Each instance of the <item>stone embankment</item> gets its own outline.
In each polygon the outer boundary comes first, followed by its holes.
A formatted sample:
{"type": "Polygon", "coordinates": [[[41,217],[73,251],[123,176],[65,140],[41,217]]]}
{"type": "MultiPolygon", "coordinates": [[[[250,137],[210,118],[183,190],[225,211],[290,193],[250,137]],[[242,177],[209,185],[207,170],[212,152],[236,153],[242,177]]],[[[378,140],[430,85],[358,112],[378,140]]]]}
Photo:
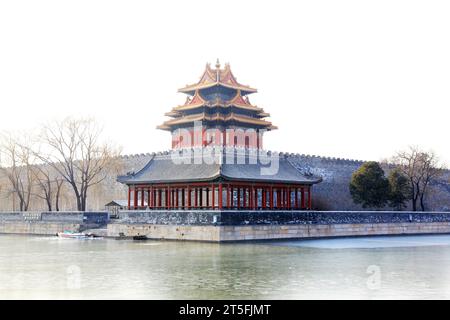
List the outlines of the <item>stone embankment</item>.
{"type": "Polygon", "coordinates": [[[424,234],[450,233],[450,212],[403,212],[381,211],[220,211],[216,210],[206,211],[177,211],[154,210],[150,211],[124,211],[119,214],[119,218],[109,223],[107,229],[107,235],[111,237],[145,237],[151,239],[193,240],[218,242],[235,241],[260,240],[317,238],[350,236],[381,235],[424,234]]]}
{"type": "Polygon", "coordinates": [[[171,210],[153,210],[149,211],[121,211],[116,219],[109,219],[108,212],[0,212],[0,233],[9,234],[52,235],[62,231],[88,232],[103,236],[126,239],[136,237],[152,239],[186,240],[220,242],[258,240],[297,239],[375,235],[430,234],[450,233],[450,212],[415,212],[367,211],[256,211],[236,210],[232,211],[206,210],[193,211],[171,210]]]}
{"type": "Polygon", "coordinates": [[[7,234],[52,235],[54,235],[59,232],[67,231],[78,232],[90,229],[105,228],[108,221],[108,213],[104,212],[0,212],[0,233],[7,234]]]}

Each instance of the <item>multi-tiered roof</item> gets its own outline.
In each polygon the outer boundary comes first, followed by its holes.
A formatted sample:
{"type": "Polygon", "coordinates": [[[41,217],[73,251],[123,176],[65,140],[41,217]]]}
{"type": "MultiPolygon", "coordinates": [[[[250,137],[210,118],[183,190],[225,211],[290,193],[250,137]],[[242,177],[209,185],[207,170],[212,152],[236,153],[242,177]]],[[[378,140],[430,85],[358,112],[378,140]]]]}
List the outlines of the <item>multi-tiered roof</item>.
{"type": "Polygon", "coordinates": [[[262,135],[264,130],[271,130],[276,128],[272,123],[264,119],[270,115],[249,102],[248,95],[254,93],[256,89],[240,84],[233,75],[228,64],[222,70],[218,62],[213,70],[208,64],[199,82],[178,90],[188,96],[186,103],[171,110],[166,115],[172,118],[159,126],[160,129],[171,130],[173,138],[173,151],[155,155],[141,170],[118,177],[118,181],[128,185],[128,208],[143,209],[147,207],[151,209],[234,209],[312,209],[311,192],[312,185],[320,182],[321,178],[302,172],[295,167],[286,156],[263,152],[262,147],[262,135]],[[219,135],[218,143],[211,143],[210,134],[219,135]],[[189,142],[189,134],[194,138],[194,143],[189,142]],[[245,139],[239,139],[239,134],[245,139]],[[194,129],[201,126],[201,130],[194,129]],[[195,122],[201,122],[200,126],[195,122]],[[177,130],[183,128],[188,130],[177,130]]]}
{"type": "Polygon", "coordinates": [[[270,130],[276,129],[270,121],[264,119],[270,116],[263,109],[251,104],[248,98],[249,94],[257,92],[257,90],[248,86],[239,83],[231,71],[229,64],[226,64],[222,70],[218,61],[214,70],[208,63],[205,70],[198,83],[177,90],[188,95],[185,103],[174,108],[164,115],[172,117],[157,128],[171,131],[181,128],[192,127],[195,121],[200,121],[205,125],[211,127],[239,127],[270,130]]]}

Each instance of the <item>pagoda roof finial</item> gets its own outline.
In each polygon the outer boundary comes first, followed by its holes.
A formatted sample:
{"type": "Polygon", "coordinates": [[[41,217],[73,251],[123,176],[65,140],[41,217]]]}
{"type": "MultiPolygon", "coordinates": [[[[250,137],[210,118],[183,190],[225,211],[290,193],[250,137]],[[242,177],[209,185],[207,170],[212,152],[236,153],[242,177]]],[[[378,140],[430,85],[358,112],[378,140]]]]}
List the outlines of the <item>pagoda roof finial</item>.
{"type": "Polygon", "coordinates": [[[221,69],[221,65],[219,59],[216,59],[215,69],[210,63],[207,63],[205,70],[199,80],[196,84],[187,85],[177,91],[190,95],[194,95],[197,89],[203,90],[210,87],[219,85],[221,86],[231,88],[229,89],[241,90],[242,94],[244,95],[256,92],[257,90],[245,85],[238,83],[236,79],[232,73],[230,68],[229,63],[225,63],[224,69],[221,69]]]}
{"type": "Polygon", "coordinates": [[[216,81],[219,82],[220,80],[220,63],[218,58],[217,57],[216,64],[216,81]]]}

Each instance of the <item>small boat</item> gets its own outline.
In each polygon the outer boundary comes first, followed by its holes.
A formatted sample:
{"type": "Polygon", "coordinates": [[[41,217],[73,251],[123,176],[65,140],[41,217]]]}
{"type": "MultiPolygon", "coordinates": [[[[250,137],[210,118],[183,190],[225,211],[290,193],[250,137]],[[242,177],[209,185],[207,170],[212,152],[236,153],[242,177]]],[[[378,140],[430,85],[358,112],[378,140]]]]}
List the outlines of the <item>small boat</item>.
{"type": "Polygon", "coordinates": [[[80,239],[86,239],[93,238],[94,236],[90,234],[80,233],[76,233],[68,231],[63,231],[65,232],[61,232],[57,233],[57,236],[61,238],[65,238],[80,239]]]}
{"type": "Polygon", "coordinates": [[[133,240],[137,240],[139,241],[144,240],[148,240],[148,237],[144,235],[136,235],[138,236],[133,236],[133,240]]]}

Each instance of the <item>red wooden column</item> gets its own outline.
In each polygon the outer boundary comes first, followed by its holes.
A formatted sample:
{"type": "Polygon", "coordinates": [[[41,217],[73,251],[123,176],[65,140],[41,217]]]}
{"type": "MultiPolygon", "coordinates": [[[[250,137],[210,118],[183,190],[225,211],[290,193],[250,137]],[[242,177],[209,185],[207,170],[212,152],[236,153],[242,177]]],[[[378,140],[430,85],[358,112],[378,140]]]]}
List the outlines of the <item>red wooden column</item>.
{"type": "Polygon", "coordinates": [[[249,200],[250,195],[249,197],[248,187],[246,186],[244,187],[243,200],[243,208],[248,208],[249,200]]]}
{"type": "Polygon", "coordinates": [[[128,187],[128,210],[132,209],[131,208],[131,189],[129,185],[128,187]]]}
{"type": "Polygon", "coordinates": [[[280,208],[283,208],[283,202],[284,188],[282,187],[280,187],[280,208]]]}
{"type": "Polygon", "coordinates": [[[279,190],[280,199],[280,203],[279,208],[283,208],[283,187],[280,187],[279,190]]]}
{"type": "Polygon", "coordinates": [[[170,196],[171,197],[170,200],[171,206],[174,207],[176,206],[176,194],[175,196],[176,192],[176,189],[171,189],[170,196]]]}
{"type": "Polygon", "coordinates": [[[230,209],[231,207],[231,195],[230,184],[227,184],[227,191],[226,195],[227,199],[227,208],[230,209]]]}
{"type": "Polygon", "coordinates": [[[187,204],[187,208],[190,209],[191,207],[191,189],[189,185],[187,187],[187,197],[188,195],[187,204]]]}
{"type": "Polygon", "coordinates": [[[303,185],[301,188],[301,209],[305,209],[305,193],[303,185]]]}
{"type": "Polygon", "coordinates": [[[283,190],[283,201],[284,199],[283,204],[283,208],[286,209],[288,208],[288,200],[287,202],[288,194],[288,188],[284,187],[283,190]]]}
{"type": "Polygon", "coordinates": [[[253,211],[255,209],[257,205],[257,201],[254,200],[257,200],[257,197],[255,197],[255,190],[257,190],[258,189],[254,187],[254,185],[251,186],[250,195],[250,207],[253,211]],[[255,204],[256,201],[256,206],[255,204]]]}
{"type": "Polygon", "coordinates": [[[288,209],[288,191],[289,189],[285,187],[284,190],[284,209],[288,209]]]}
{"type": "Polygon", "coordinates": [[[143,187],[141,190],[141,210],[144,206],[145,194],[145,191],[143,187]]]}
{"type": "Polygon", "coordinates": [[[287,208],[290,209],[291,209],[291,189],[289,186],[287,189],[287,208]]]}
{"type": "Polygon", "coordinates": [[[283,209],[284,207],[284,191],[285,191],[284,187],[280,187],[280,208],[283,209]]]}
{"type": "Polygon", "coordinates": [[[182,204],[182,209],[186,209],[186,196],[185,187],[183,187],[182,190],[182,201],[181,206],[182,204]]]}
{"type": "Polygon", "coordinates": [[[165,207],[166,209],[170,209],[172,202],[170,196],[171,191],[172,193],[172,189],[169,187],[162,187],[161,190],[161,198],[162,198],[161,202],[163,202],[163,197],[165,202],[165,207]]]}
{"type": "Polygon", "coordinates": [[[311,192],[311,188],[309,185],[308,190],[308,209],[311,209],[312,207],[312,199],[311,192]]]}
{"type": "Polygon", "coordinates": [[[270,186],[269,204],[270,209],[273,209],[274,208],[273,193],[273,188],[274,187],[270,186]]]}
{"type": "Polygon", "coordinates": [[[151,186],[149,190],[149,208],[153,208],[153,186],[151,186]]]}
{"type": "Polygon", "coordinates": [[[150,189],[148,189],[148,206],[150,209],[153,208],[153,186],[150,186],[150,189]]]}
{"type": "Polygon", "coordinates": [[[246,186],[242,188],[243,192],[243,203],[242,207],[245,208],[247,207],[247,188],[246,186]]]}
{"type": "Polygon", "coordinates": [[[218,188],[218,202],[219,210],[222,210],[223,208],[223,193],[222,184],[220,181],[218,188]]]}
{"type": "Polygon", "coordinates": [[[215,186],[213,183],[211,187],[212,191],[212,202],[211,206],[214,211],[215,207],[215,186]]]}
{"type": "Polygon", "coordinates": [[[138,209],[137,208],[138,202],[138,190],[135,186],[134,191],[134,210],[138,209]]]}
{"type": "Polygon", "coordinates": [[[281,205],[281,192],[280,188],[277,188],[276,192],[277,194],[277,199],[276,203],[277,205],[277,209],[279,209],[281,205]]]}
{"type": "Polygon", "coordinates": [[[194,195],[194,207],[197,208],[198,208],[198,188],[195,188],[194,195]]]}
{"type": "Polygon", "coordinates": [[[234,190],[232,185],[230,185],[230,208],[234,208],[234,190]]]}
{"type": "Polygon", "coordinates": [[[161,208],[162,206],[162,189],[158,189],[158,207],[161,208]]]}
{"type": "Polygon", "coordinates": [[[199,207],[203,207],[203,188],[201,188],[203,187],[199,188],[199,207]]]}
{"type": "Polygon", "coordinates": [[[239,210],[240,206],[240,197],[241,199],[240,195],[240,192],[241,188],[239,187],[237,187],[237,207],[239,210]]]}
{"type": "Polygon", "coordinates": [[[262,187],[262,209],[266,209],[267,205],[267,191],[266,187],[262,187]]]}
{"type": "Polygon", "coordinates": [[[174,204],[171,198],[171,194],[172,188],[171,189],[169,185],[166,190],[167,195],[166,196],[166,207],[169,209],[174,206],[172,205],[174,204]]]}
{"type": "Polygon", "coordinates": [[[296,186],[294,189],[295,194],[294,203],[294,204],[295,209],[298,209],[298,203],[299,205],[298,198],[298,189],[296,186]]]}
{"type": "Polygon", "coordinates": [[[149,208],[153,208],[153,186],[150,186],[150,189],[148,191],[148,206],[149,208]]]}

